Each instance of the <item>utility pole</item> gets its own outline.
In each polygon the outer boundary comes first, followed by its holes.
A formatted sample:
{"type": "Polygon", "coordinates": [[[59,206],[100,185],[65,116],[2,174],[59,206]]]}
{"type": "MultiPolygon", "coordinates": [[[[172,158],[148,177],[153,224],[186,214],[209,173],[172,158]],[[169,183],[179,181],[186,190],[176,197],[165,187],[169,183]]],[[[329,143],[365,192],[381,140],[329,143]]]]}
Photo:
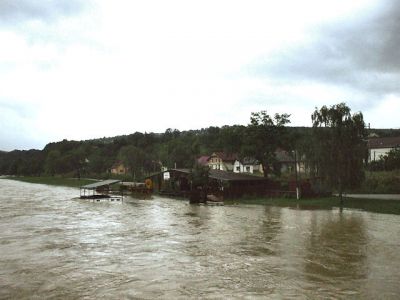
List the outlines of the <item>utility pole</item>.
{"type": "Polygon", "coordinates": [[[296,199],[299,200],[300,198],[300,193],[298,179],[297,161],[297,152],[298,151],[294,150],[294,158],[295,170],[296,186],[296,199]]]}

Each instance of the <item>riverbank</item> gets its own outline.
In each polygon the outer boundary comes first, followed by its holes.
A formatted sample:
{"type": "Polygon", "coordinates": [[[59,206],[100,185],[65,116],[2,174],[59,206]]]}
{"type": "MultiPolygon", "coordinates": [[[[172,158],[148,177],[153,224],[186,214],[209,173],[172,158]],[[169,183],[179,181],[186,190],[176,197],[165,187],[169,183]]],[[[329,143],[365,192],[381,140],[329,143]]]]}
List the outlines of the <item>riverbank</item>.
{"type": "MultiPolygon", "coordinates": [[[[338,197],[319,197],[317,198],[303,198],[299,200],[292,198],[246,198],[230,200],[225,200],[226,205],[246,204],[255,205],[260,205],[282,207],[289,207],[301,209],[318,210],[328,210],[340,207],[340,201],[338,197]]],[[[393,214],[400,215],[400,200],[386,200],[359,198],[345,198],[343,209],[355,209],[378,213],[393,214]]],[[[2,178],[37,184],[44,184],[56,186],[77,187],[94,182],[96,180],[90,179],[64,178],[62,177],[20,177],[10,176],[2,178]]]]}
{"type": "MultiPolygon", "coordinates": [[[[231,200],[225,200],[225,204],[229,205],[240,204],[244,204],[261,205],[283,207],[289,207],[301,209],[316,210],[320,209],[323,210],[328,210],[340,207],[340,201],[339,197],[321,197],[317,198],[304,198],[297,200],[294,198],[247,198],[231,200]]],[[[400,201],[396,200],[363,199],[357,198],[345,198],[343,208],[346,209],[355,209],[379,213],[400,215],[400,201]]]]}
{"type": "Polygon", "coordinates": [[[2,178],[7,179],[25,182],[37,184],[44,184],[56,186],[77,187],[95,182],[95,180],[91,179],[85,179],[57,177],[29,177],[7,176],[2,178]]]}

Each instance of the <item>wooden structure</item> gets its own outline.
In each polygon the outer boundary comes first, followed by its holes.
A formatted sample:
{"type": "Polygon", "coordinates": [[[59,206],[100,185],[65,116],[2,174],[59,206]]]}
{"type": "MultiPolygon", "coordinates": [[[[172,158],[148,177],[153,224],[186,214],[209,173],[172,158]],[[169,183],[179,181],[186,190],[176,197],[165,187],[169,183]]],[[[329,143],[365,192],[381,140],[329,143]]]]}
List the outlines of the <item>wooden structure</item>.
{"type": "Polygon", "coordinates": [[[97,182],[80,187],[80,199],[86,199],[96,201],[100,201],[101,199],[113,201],[122,201],[124,195],[117,195],[114,193],[118,191],[116,191],[111,189],[110,186],[116,184],[120,182],[120,180],[107,180],[103,181],[97,182]]]}
{"type": "Polygon", "coordinates": [[[152,190],[151,189],[152,185],[148,182],[143,183],[135,182],[121,182],[121,190],[125,192],[136,198],[143,199],[151,199],[152,190]]]}
{"type": "Polygon", "coordinates": [[[201,198],[206,198],[210,193],[219,199],[228,198],[237,198],[246,195],[265,195],[267,188],[268,190],[269,180],[263,177],[249,175],[247,174],[236,173],[219,170],[209,170],[208,182],[205,190],[194,189],[191,180],[191,169],[171,169],[166,171],[158,173],[148,177],[152,181],[153,191],[162,195],[188,197],[194,193],[202,194],[201,198]]]}

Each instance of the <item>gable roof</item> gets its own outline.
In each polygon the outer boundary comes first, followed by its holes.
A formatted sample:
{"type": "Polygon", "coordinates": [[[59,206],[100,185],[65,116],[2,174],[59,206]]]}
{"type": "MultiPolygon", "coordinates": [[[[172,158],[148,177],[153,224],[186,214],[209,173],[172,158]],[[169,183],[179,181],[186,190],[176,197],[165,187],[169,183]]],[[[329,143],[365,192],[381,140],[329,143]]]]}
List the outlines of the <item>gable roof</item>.
{"type": "Polygon", "coordinates": [[[372,138],[368,140],[367,145],[369,149],[388,148],[393,148],[400,147],[400,137],[387,137],[385,138],[372,138]]]}
{"type": "Polygon", "coordinates": [[[234,153],[216,152],[214,152],[209,158],[217,156],[218,157],[223,161],[229,161],[233,162],[238,159],[238,155],[234,153]]]}
{"type": "Polygon", "coordinates": [[[237,161],[238,161],[244,165],[258,165],[261,163],[258,160],[253,157],[245,157],[242,159],[237,159],[237,161]]]}
{"type": "Polygon", "coordinates": [[[111,169],[113,169],[117,168],[122,165],[124,167],[123,163],[120,161],[118,161],[114,163],[111,167],[111,169]]]}
{"type": "Polygon", "coordinates": [[[293,162],[295,161],[293,157],[291,156],[289,152],[285,150],[280,149],[276,151],[275,152],[275,153],[277,161],[282,163],[285,162],[293,162]]]}

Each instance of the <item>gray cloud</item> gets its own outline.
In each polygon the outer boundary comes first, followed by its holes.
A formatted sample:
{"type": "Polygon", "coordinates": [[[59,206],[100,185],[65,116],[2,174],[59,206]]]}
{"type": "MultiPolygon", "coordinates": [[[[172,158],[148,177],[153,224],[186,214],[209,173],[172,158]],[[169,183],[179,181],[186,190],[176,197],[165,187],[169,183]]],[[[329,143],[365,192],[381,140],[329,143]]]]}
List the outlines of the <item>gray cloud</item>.
{"type": "Polygon", "coordinates": [[[314,37],[312,43],[287,49],[282,49],[273,56],[256,62],[254,69],[257,76],[261,74],[283,81],[305,81],[310,80],[348,87],[377,98],[387,94],[400,94],[400,53],[399,49],[400,43],[400,6],[394,1],[386,1],[376,13],[367,17],[354,18],[345,22],[330,24],[326,24],[319,29],[311,33],[314,37]]]}
{"type": "Polygon", "coordinates": [[[0,24],[14,24],[22,21],[37,20],[45,21],[46,22],[51,21],[59,17],[71,15],[78,13],[85,8],[88,2],[80,0],[5,0],[0,0],[0,24]]]}

